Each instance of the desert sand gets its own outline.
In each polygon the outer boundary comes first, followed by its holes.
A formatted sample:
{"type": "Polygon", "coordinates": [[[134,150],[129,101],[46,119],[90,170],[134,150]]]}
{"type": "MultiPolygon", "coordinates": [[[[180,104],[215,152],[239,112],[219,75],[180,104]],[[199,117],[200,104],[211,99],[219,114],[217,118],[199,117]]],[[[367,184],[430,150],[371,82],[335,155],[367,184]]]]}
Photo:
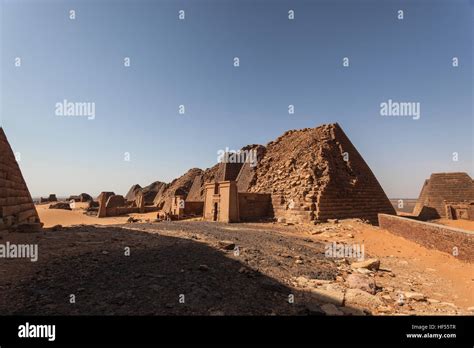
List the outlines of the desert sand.
{"type": "MultiPolygon", "coordinates": [[[[4,291],[0,301],[0,311],[6,313],[81,314],[204,315],[246,314],[275,315],[327,314],[334,315],[364,315],[369,313],[379,315],[472,315],[474,300],[474,288],[472,280],[474,265],[434,250],[430,250],[359,220],[343,220],[338,223],[329,223],[314,225],[275,223],[245,223],[225,224],[200,221],[144,222],[105,226],[85,225],[46,230],[34,236],[40,251],[39,261],[33,263],[27,260],[2,264],[0,284],[4,291]],[[366,257],[380,260],[380,269],[362,274],[353,267],[353,260],[327,258],[324,251],[327,242],[364,244],[366,257]],[[375,296],[364,292],[363,302],[352,295],[361,291],[350,287],[349,280],[350,275],[358,275],[368,281],[373,278],[378,288],[375,296]],[[61,300],[71,293],[78,294],[80,299],[72,309],[68,301],[61,300]],[[177,295],[186,292],[187,303],[184,307],[177,302],[177,295]],[[288,294],[295,294],[295,305],[288,304],[288,294]],[[240,248],[238,255],[231,249],[233,243],[240,248]],[[131,247],[131,257],[124,254],[125,247],[131,247]],[[399,304],[400,294],[406,295],[403,303],[399,304]],[[409,293],[421,298],[408,298],[409,293]]],[[[32,235],[23,233],[8,233],[8,240],[18,243],[27,241],[32,235]]],[[[80,217],[80,211],[67,213],[80,217]]],[[[59,222],[51,220],[50,225],[59,222]]]]}
{"type": "Polygon", "coordinates": [[[439,220],[434,220],[430,221],[430,222],[444,225],[463,229],[467,230],[474,231],[474,221],[470,220],[460,219],[456,220],[446,219],[437,219],[439,220]]]}
{"type": "Polygon", "coordinates": [[[138,218],[144,220],[148,219],[152,220],[156,219],[157,213],[137,214],[131,214],[128,216],[111,217],[101,218],[84,214],[87,203],[76,203],[76,207],[72,210],[54,209],[49,209],[49,204],[37,204],[36,207],[41,220],[44,224],[44,228],[52,227],[56,225],[61,225],[65,227],[76,225],[110,225],[126,223],[129,217],[138,218]]]}

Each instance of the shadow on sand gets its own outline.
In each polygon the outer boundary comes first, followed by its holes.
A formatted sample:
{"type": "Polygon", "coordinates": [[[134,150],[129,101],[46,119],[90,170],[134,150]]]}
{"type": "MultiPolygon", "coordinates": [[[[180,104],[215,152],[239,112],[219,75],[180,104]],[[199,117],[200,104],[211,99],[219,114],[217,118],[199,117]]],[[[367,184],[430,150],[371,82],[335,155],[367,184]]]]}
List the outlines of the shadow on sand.
{"type": "Polygon", "coordinates": [[[87,225],[87,231],[68,228],[56,233],[54,238],[39,238],[41,262],[31,263],[22,280],[11,286],[12,291],[0,309],[3,314],[32,315],[322,315],[319,306],[308,294],[299,292],[259,272],[250,269],[244,264],[227,256],[225,251],[215,249],[203,243],[191,239],[166,236],[117,227],[98,228],[87,225]],[[294,303],[288,303],[291,293],[295,299],[294,303]],[[130,247],[130,255],[126,256],[126,249],[130,247]],[[70,303],[72,293],[76,303],[70,303]]]}

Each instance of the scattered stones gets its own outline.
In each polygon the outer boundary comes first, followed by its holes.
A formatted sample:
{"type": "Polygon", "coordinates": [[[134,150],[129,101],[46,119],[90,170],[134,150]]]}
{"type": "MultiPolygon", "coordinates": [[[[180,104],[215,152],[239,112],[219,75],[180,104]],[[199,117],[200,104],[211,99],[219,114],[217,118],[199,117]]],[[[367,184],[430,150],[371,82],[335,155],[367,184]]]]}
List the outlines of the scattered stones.
{"type": "Polygon", "coordinates": [[[371,274],[374,272],[370,270],[365,268],[357,268],[356,270],[358,273],[366,275],[371,274]]]}
{"type": "Polygon", "coordinates": [[[218,247],[225,250],[234,250],[236,245],[235,244],[234,242],[226,240],[223,240],[218,242],[218,247]]]}
{"type": "Polygon", "coordinates": [[[393,311],[393,308],[390,306],[378,306],[377,309],[378,312],[383,313],[388,313],[393,311]]]}
{"type": "Polygon", "coordinates": [[[327,219],[328,223],[336,224],[340,221],[337,219],[328,219],[328,221],[327,219]]]}
{"type": "Polygon", "coordinates": [[[372,308],[377,307],[383,305],[382,301],[377,297],[365,291],[358,289],[347,289],[345,296],[345,306],[351,306],[365,308],[372,308]]]}
{"type": "Polygon", "coordinates": [[[59,209],[68,210],[72,210],[69,203],[62,202],[58,202],[58,203],[51,204],[49,207],[49,209],[59,209]]]}
{"type": "Polygon", "coordinates": [[[239,273],[244,274],[250,275],[252,272],[252,270],[246,267],[242,266],[239,270],[239,273]]]}
{"type": "Polygon", "coordinates": [[[347,278],[347,283],[349,287],[349,288],[356,289],[360,289],[367,292],[371,294],[375,294],[376,289],[376,285],[375,280],[365,275],[359,274],[350,274],[347,278]]]}
{"type": "Polygon", "coordinates": [[[455,304],[448,302],[440,302],[440,305],[443,305],[451,307],[455,309],[457,309],[457,306],[455,304]]]}
{"type": "Polygon", "coordinates": [[[310,303],[306,303],[305,305],[307,312],[303,312],[304,315],[308,315],[306,314],[313,315],[321,315],[325,314],[322,310],[320,306],[320,305],[317,304],[312,302],[308,302],[310,303]]]}
{"type": "Polygon", "coordinates": [[[345,314],[337,308],[334,304],[329,303],[321,306],[321,310],[327,315],[336,316],[340,316],[345,314]]]}
{"type": "Polygon", "coordinates": [[[342,305],[344,301],[344,294],[342,291],[334,289],[328,289],[314,288],[310,290],[310,293],[313,299],[320,302],[325,303],[331,303],[339,306],[343,306],[342,305]]]}
{"type": "Polygon", "coordinates": [[[372,258],[370,259],[358,262],[354,262],[351,264],[351,268],[355,269],[360,268],[364,268],[375,271],[379,269],[380,265],[380,260],[375,258],[372,258]]]}
{"type": "Polygon", "coordinates": [[[358,308],[348,307],[342,307],[338,308],[346,315],[351,316],[365,316],[366,314],[364,311],[358,308]]]}
{"type": "MultiPolygon", "coordinates": [[[[440,301],[436,299],[428,298],[427,301],[428,302],[433,304],[440,303],[440,301]]],[[[474,307],[472,307],[473,308],[474,310],[474,307]]]]}
{"type": "Polygon", "coordinates": [[[425,296],[421,293],[415,292],[404,292],[405,299],[406,298],[412,300],[419,301],[423,301],[425,300],[425,296]]]}
{"type": "Polygon", "coordinates": [[[384,272],[390,273],[393,271],[389,268],[385,267],[379,267],[379,269],[377,270],[384,272]]]}
{"type": "Polygon", "coordinates": [[[301,276],[300,276],[296,278],[295,281],[298,286],[303,287],[307,286],[311,283],[309,283],[309,279],[305,277],[301,276]]]}

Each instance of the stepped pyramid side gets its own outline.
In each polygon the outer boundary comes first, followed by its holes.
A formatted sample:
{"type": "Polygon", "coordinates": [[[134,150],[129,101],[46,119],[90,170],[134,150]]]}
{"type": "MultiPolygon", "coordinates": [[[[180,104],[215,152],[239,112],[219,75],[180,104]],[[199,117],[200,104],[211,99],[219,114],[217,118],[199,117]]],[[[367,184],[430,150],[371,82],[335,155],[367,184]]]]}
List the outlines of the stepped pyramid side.
{"type": "Polygon", "coordinates": [[[377,223],[377,213],[395,214],[395,211],[373,173],[338,124],[330,124],[314,128],[288,131],[274,141],[267,145],[265,156],[258,164],[252,185],[249,190],[253,192],[270,193],[272,198],[272,206],[275,217],[297,222],[307,222],[313,220],[324,220],[332,218],[359,218],[366,219],[373,223],[377,223]]]}
{"type": "Polygon", "coordinates": [[[450,202],[474,201],[474,184],[471,178],[467,173],[459,172],[452,173],[432,173],[429,179],[425,181],[414,209],[413,213],[417,216],[421,214],[427,218],[433,218],[446,217],[445,201],[450,202]]]}
{"type": "Polygon", "coordinates": [[[360,154],[338,124],[334,124],[330,129],[330,138],[326,139],[322,154],[326,161],[327,165],[326,173],[328,180],[324,182],[318,194],[316,218],[323,220],[331,218],[361,218],[374,222],[378,221],[377,213],[396,214],[392,205],[372,171],[360,154]]]}
{"type": "Polygon", "coordinates": [[[30,194],[11,147],[2,128],[0,128],[0,231],[5,230],[10,230],[15,229],[18,225],[29,224],[39,224],[40,220],[30,194]]]}

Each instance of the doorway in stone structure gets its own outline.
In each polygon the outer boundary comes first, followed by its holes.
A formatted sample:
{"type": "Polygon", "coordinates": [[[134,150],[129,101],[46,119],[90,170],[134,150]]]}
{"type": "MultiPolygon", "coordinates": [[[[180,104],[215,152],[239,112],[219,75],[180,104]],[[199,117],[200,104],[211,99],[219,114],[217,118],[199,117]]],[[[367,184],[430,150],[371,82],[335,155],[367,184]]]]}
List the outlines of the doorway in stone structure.
{"type": "Polygon", "coordinates": [[[216,201],[214,204],[213,217],[213,221],[217,221],[218,215],[218,204],[216,201]]]}

